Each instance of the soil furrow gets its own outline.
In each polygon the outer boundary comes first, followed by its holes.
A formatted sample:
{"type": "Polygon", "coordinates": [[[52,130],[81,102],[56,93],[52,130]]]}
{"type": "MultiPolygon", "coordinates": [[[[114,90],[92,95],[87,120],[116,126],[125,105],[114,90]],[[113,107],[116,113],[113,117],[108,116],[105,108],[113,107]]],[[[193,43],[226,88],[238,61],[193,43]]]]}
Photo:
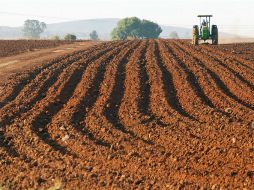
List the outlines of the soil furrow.
{"type": "MultiPolygon", "coordinates": [[[[21,123],[25,122],[23,126],[30,126],[28,118],[32,116],[36,117],[36,113],[43,109],[47,105],[48,111],[43,112],[37,115],[37,119],[32,123],[32,129],[41,139],[45,139],[48,143],[62,151],[61,146],[57,146],[57,143],[51,140],[47,130],[43,130],[44,126],[50,121],[48,118],[57,111],[59,105],[63,106],[61,101],[67,100],[78,81],[80,75],[82,74],[86,67],[87,63],[97,58],[108,51],[109,51],[113,48],[105,48],[103,51],[104,45],[102,48],[89,55],[86,60],[85,58],[81,60],[69,65],[59,77],[57,82],[49,88],[48,92],[44,95],[42,94],[38,94],[38,97],[42,96],[40,99],[44,102],[48,102],[46,103],[37,102],[34,107],[26,114],[25,111],[21,121],[17,121],[16,123],[21,123]],[[58,96],[64,99],[56,99],[56,103],[48,98],[54,98],[56,95],[52,97],[52,93],[56,94],[59,92],[58,96]],[[59,87],[64,89],[62,92],[57,90],[59,87]],[[64,81],[70,81],[66,83],[68,85],[64,84],[64,81]],[[36,122],[38,119],[39,123],[36,122]]],[[[115,47],[119,47],[116,44],[115,47]]],[[[21,101],[22,103],[22,98],[21,101]]],[[[12,129],[7,129],[10,130],[12,129]]]]}
{"type": "Polygon", "coordinates": [[[202,93],[204,97],[202,97],[203,101],[206,101],[206,99],[209,99],[209,106],[211,103],[212,108],[216,107],[217,108],[218,108],[222,105],[216,106],[215,104],[217,103],[216,99],[223,99],[224,97],[217,96],[219,95],[219,94],[215,88],[214,90],[214,86],[210,79],[202,69],[202,67],[200,67],[199,62],[198,62],[188,55],[186,55],[184,51],[176,45],[175,44],[167,43],[167,48],[170,54],[171,54],[175,57],[177,61],[181,66],[185,70],[189,73],[190,72],[194,74],[191,74],[191,78],[195,77],[196,79],[196,83],[200,85],[198,88],[202,89],[203,93],[202,93]],[[213,91],[217,92],[215,95],[211,92],[213,91]],[[210,87],[210,88],[207,87],[211,86],[210,87]]]}
{"type": "MultiPolygon", "coordinates": [[[[117,48],[119,49],[116,51],[104,60],[101,60],[102,64],[97,70],[95,75],[94,76],[92,82],[93,86],[92,84],[87,90],[85,96],[84,95],[79,103],[78,110],[75,111],[71,119],[72,122],[77,131],[81,132],[84,135],[88,136],[88,138],[96,143],[96,144],[104,146],[108,146],[110,145],[102,140],[95,139],[97,138],[90,132],[86,126],[85,119],[88,113],[91,109],[95,103],[99,96],[99,92],[103,79],[105,76],[106,69],[107,67],[116,55],[119,55],[121,51],[121,48],[117,48]]],[[[127,42],[126,46],[121,47],[123,48],[129,45],[127,42]]]]}
{"type": "Polygon", "coordinates": [[[146,53],[148,49],[149,43],[149,41],[146,41],[146,45],[144,49],[142,50],[140,59],[141,61],[139,69],[140,71],[139,77],[140,79],[140,95],[138,103],[138,105],[140,112],[149,117],[148,118],[145,122],[150,122],[155,119],[156,119],[156,116],[152,114],[151,110],[150,109],[150,100],[151,88],[148,73],[147,75],[146,66],[147,62],[146,57],[146,53]]]}
{"type": "MultiPolygon", "coordinates": [[[[211,47],[207,48],[212,51],[216,54],[218,54],[227,58],[228,59],[233,61],[242,67],[244,67],[246,71],[247,70],[252,73],[254,72],[254,67],[253,62],[245,59],[238,55],[234,55],[231,53],[223,50],[222,52],[221,49],[222,48],[214,47],[215,48],[211,47]]],[[[244,49],[247,49],[247,47],[244,47],[244,49]]]]}
{"type": "MultiPolygon", "coordinates": [[[[252,77],[251,77],[254,73],[252,73],[248,76],[243,77],[243,75],[235,70],[235,64],[231,64],[229,65],[227,64],[231,62],[229,62],[225,63],[226,58],[224,57],[219,57],[213,54],[212,54],[208,51],[202,47],[195,47],[195,49],[199,52],[203,52],[206,56],[212,60],[213,64],[216,63],[220,68],[225,69],[226,72],[224,73],[229,73],[231,76],[231,78],[235,76],[239,79],[240,82],[247,86],[251,89],[252,89],[253,91],[254,87],[253,83],[248,80],[252,80],[252,77]]],[[[189,44],[183,43],[184,44],[188,45],[189,44]]],[[[241,69],[240,71],[242,71],[241,69]]]]}
{"type": "Polygon", "coordinates": [[[205,56],[194,49],[185,44],[177,43],[182,46],[186,52],[186,53],[190,53],[196,60],[200,60],[204,65],[204,67],[214,73],[213,76],[217,75],[216,80],[219,78],[221,80],[220,85],[222,81],[228,89],[228,91],[226,88],[225,93],[226,93],[232,98],[233,98],[238,102],[242,102],[243,105],[251,109],[253,108],[250,108],[254,106],[250,105],[254,102],[253,95],[254,92],[250,88],[245,85],[239,80],[238,81],[236,77],[225,70],[221,69],[218,64],[214,64],[217,62],[213,62],[205,56]]]}
{"type": "MultiPolygon", "coordinates": [[[[77,103],[71,105],[80,106],[80,107],[69,110],[68,105],[61,111],[64,112],[75,113],[79,112],[79,115],[76,115],[75,121],[71,125],[70,122],[74,115],[70,113],[70,120],[62,115],[56,116],[53,119],[50,127],[56,125],[65,126],[68,131],[68,135],[72,136],[73,139],[75,135],[76,141],[72,143],[70,138],[68,141],[68,148],[73,151],[78,152],[80,158],[86,159],[88,157],[94,157],[95,147],[97,151],[96,156],[104,157],[106,160],[108,155],[111,151],[113,146],[111,143],[113,139],[114,142],[116,140],[110,136],[107,138],[111,137],[110,143],[104,138],[105,134],[102,133],[100,134],[102,127],[112,131],[112,126],[106,126],[111,124],[107,121],[103,122],[98,125],[98,120],[100,121],[104,120],[103,112],[105,104],[111,92],[107,87],[114,87],[114,75],[116,75],[118,66],[123,60],[127,59],[137,46],[139,42],[131,42],[122,47],[120,52],[113,55],[113,59],[105,62],[105,60],[99,60],[104,65],[99,65],[94,76],[82,79],[82,81],[88,81],[88,78],[95,85],[87,86],[87,90],[84,90],[85,95],[80,96],[81,100],[77,103]],[[70,128],[74,128],[78,131],[75,132],[81,133],[81,137],[75,134],[70,128]],[[90,142],[94,143],[100,146],[94,146],[90,142]],[[103,147],[107,148],[106,151],[103,147]],[[82,101],[85,100],[86,102],[82,101]]],[[[98,160],[98,162],[106,164],[106,162],[102,160],[98,160]]],[[[94,68],[92,68],[91,72],[94,72],[94,68]]],[[[92,160],[97,160],[97,157],[92,160]]],[[[80,160],[80,162],[84,160],[80,160]]]]}
{"type": "Polygon", "coordinates": [[[129,51],[127,55],[120,59],[116,69],[117,69],[117,71],[115,79],[115,84],[113,87],[109,97],[105,105],[104,104],[104,108],[103,112],[107,119],[115,129],[121,131],[121,132],[130,136],[135,139],[141,140],[146,143],[150,143],[140,137],[127,127],[123,124],[119,116],[119,111],[124,94],[125,90],[124,82],[126,78],[126,64],[128,63],[130,56],[134,50],[137,46],[137,45],[133,44],[136,45],[132,47],[129,51]]]}
{"type": "MultiPolygon", "coordinates": [[[[124,80],[124,65],[126,64],[129,57],[133,52],[136,47],[137,46],[138,46],[140,42],[136,41],[137,42],[134,42],[128,47],[122,50],[118,57],[115,57],[109,64],[107,68],[105,73],[104,78],[100,86],[99,94],[98,98],[93,106],[93,107],[89,113],[88,112],[89,117],[92,116],[90,117],[100,118],[102,122],[106,122],[102,125],[109,125],[109,121],[110,122],[112,117],[118,121],[113,121],[111,122],[112,126],[116,122],[117,124],[115,125],[119,124],[118,113],[117,109],[120,105],[121,101],[121,94],[123,93],[121,88],[123,88],[121,84],[124,80]],[[108,121],[106,121],[107,119],[108,117],[108,121]]],[[[91,124],[88,124],[92,126],[96,124],[96,122],[91,120],[94,124],[90,123],[91,124]]],[[[86,122],[88,122],[89,123],[88,119],[86,122]]]]}
{"type": "Polygon", "coordinates": [[[144,125],[148,125],[148,123],[144,124],[146,123],[144,121],[148,120],[150,117],[144,114],[140,109],[140,105],[141,87],[140,71],[141,64],[143,64],[144,63],[145,53],[147,46],[148,41],[142,41],[142,43],[135,51],[133,55],[125,66],[125,70],[124,91],[124,95],[123,95],[121,104],[118,111],[119,115],[119,119],[121,120],[123,125],[127,127],[132,129],[134,131],[139,130],[140,134],[144,137],[148,139],[146,133],[150,134],[149,133],[145,127],[144,125]]]}
{"type": "Polygon", "coordinates": [[[118,115],[119,109],[124,93],[124,83],[126,76],[126,69],[125,67],[130,55],[131,55],[137,45],[133,44],[136,45],[130,49],[129,48],[126,55],[126,50],[124,56],[119,59],[116,65],[116,70],[114,73],[114,82],[112,85],[110,93],[107,97],[109,97],[108,98],[104,104],[102,109],[103,113],[108,121],[110,122],[113,127],[122,132],[126,134],[130,134],[131,135],[130,133],[124,126],[121,122],[118,115]]]}
{"type": "MultiPolygon", "coordinates": [[[[68,71],[71,76],[64,76],[67,78],[59,78],[59,80],[65,81],[69,81],[70,87],[65,83],[60,86],[57,93],[54,90],[54,88],[51,88],[48,93],[48,98],[44,99],[46,105],[43,105],[43,102],[40,102],[42,108],[37,109],[35,108],[31,111],[39,112],[39,115],[33,112],[31,113],[32,117],[29,118],[29,115],[23,117],[26,119],[24,121],[28,120],[25,126],[21,126],[24,128],[22,132],[16,134],[18,134],[19,139],[15,139],[13,143],[22,145],[17,149],[21,152],[31,156],[28,160],[38,159],[38,156],[44,154],[48,155],[44,159],[39,165],[40,167],[44,167],[45,163],[46,163],[50,160],[52,156],[59,159],[59,154],[54,154],[57,152],[52,152],[47,145],[56,150],[64,155],[67,153],[74,158],[75,158],[77,154],[71,152],[66,149],[66,147],[59,144],[56,140],[52,138],[51,134],[48,132],[46,127],[43,128],[39,126],[46,124],[42,121],[46,121],[53,116],[49,114],[54,113],[55,108],[53,104],[56,103],[63,103],[60,101],[68,101],[62,97],[56,96],[60,94],[64,96],[68,99],[68,92],[70,93],[73,87],[71,83],[72,79],[74,79],[74,84],[78,76],[74,72],[78,71],[76,68],[83,69],[82,63],[84,65],[92,62],[96,59],[103,55],[103,51],[99,51],[94,53],[97,57],[92,56],[88,58],[85,63],[84,61],[79,63],[77,61],[76,67],[73,66],[72,70],[68,71]],[[29,135],[30,137],[26,139],[26,141],[23,145],[23,143],[20,144],[20,137],[29,135]],[[29,130],[24,131],[28,126],[33,125],[32,129],[35,132],[30,135],[29,130]],[[40,120],[35,116],[43,116],[44,113],[46,118],[39,118],[43,120],[40,120]],[[38,119],[38,123],[34,124],[34,119],[38,119]],[[40,138],[33,137],[34,133],[40,138]],[[39,139],[44,143],[42,144],[38,141],[39,139]],[[47,110],[42,110],[45,108],[51,108],[47,110]],[[63,87],[67,91],[63,92],[63,87]],[[49,95],[51,91],[53,94],[49,95]],[[32,120],[31,124],[28,123],[32,120]],[[55,100],[49,100],[53,98],[55,100]],[[53,107],[49,107],[50,104],[53,107]],[[21,148],[25,146],[27,148],[21,148]],[[42,152],[43,148],[45,150],[42,152]],[[56,97],[60,98],[58,99],[56,97]],[[39,127],[41,128],[37,129],[39,127]]],[[[118,45],[114,46],[115,51],[119,48],[122,43],[118,43],[118,45]]],[[[22,156],[26,161],[28,156],[22,156]]],[[[113,46],[106,48],[109,49],[113,49],[113,46]]],[[[19,161],[16,165],[17,168],[20,162],[19,161]]],[[[60,159],[59,162],[63,162],[60,159]]],[[[37,168],[32,168],[35,169],[37,168]]]]}
{"type": "MultiPolygon", "coordinates": [[[[120,104],[121,106],[121,97],[123,85],[125,72],[125,65],[128,61],[129,57],[131,57],[136,48],[141,43],[138,41],[133,41],[129,46],[122,50],[120,54],[111,61],[108,65],[105,72],[104,78],[100,85],[99,95],[96,101],[91,108],[92,109],[87,109],[87,115],[85,119],[85,124],[87,128],[99,137],[105,141],[110,142],[110,150],[115,149],[118,145],[122,138],[134,138],[134,140],[144,140],[139,137],[132,131],[126,128],[121,122],[118,115],[119,109],[120,104]]],[[[131,141],[133,144],[133,139],[131,141]]]]}
{"type": "Polygon", "coordinates": [[[98,46],[61,57],[31,70],[16,75],[5,84],[5,88],[0,87],[0,100],[1,104],[0,113],[0,171],[0,189],[150,189],[253,189],[254,169],[253,153],[254,149],[254,107],[252,70],[248,70],[249,64],[254,58],[252,52],[254,45],[245,44],[223,45],[206,47],[188,45],[186,40],[143,39],[100,43],[98,46]],[[247,60],[242,63],[231,56],[230,51],[235,55],[247,60]],[[20,82],[22,89],[15,89],[20,82]]]}
{"type": "Polygon", "coordinates": [[[170,106],[171,107],[182,116],[185,117],[186,117],[192,120],[196,120],[195,118],[188,113],[184,109],[181,104],[179,98],[179,93],[176,89],[175,83],[175,79],[173,75],[171,70],[168,70],[163,61],[161,55],[160,50],[159,52],[158,42],[154,42],[154,44],[152,48],[150,48],[150,56],[149,60],[151,60],[153,59],[155,65],[154,67],[158,65],[162,75],[162,81],[158,81],[158,84],[154,86],[159,86],[160,84],[164,84],[163,85],[162,89],[164,89],[165,95],[165,97],[167,101],[170,106]]]}
{"type": "MultiPolygon", "coordinates": [[[[38,102],[44,98],[48,89],[55,83],[58,78],[58,75],[64,70],[62,69],[68,70],[67,68],[71,66],[75,61],[77,61],[82,58],[83,57],[81,57],[77,55],[77,57],[70,58],[70,60],[62,60],[58,63],[54,65],[56,65],[56,67],[52,66],[50,68],[50,73],[44,73],[42,77],[47,77],[44,80],[38,76],[34,78],[37,80],[32,80],[31,82],[32,84],[28,83],[27,88],[25,88],[21,91],[23,91],[18,98],[18,99],[2,109],[1,112],[3,113],[2,118],[0,123],[0,127],[1,125],[3,131],[0,136],[3,140],[2,143],[2,147],[5,147],[6,150],[10,149],[10,153],[15,152],[13,148],[11,150],[10,148],[12,143],[5,138],[4,133],[4,132],[6,125],[10,125],[16,117],[20,117],[21,113],[25,113],[31,109],[34,104],[38,102]],[[37,90],[33,90],[35,86],[37,86],[37,90]],[[21,106],[25,103],[27,105],[23,106],[21,106]],[[8,115],[4,114],[4,113],[8,113],[8,115]]],[[[84,56],[92,56],[89,54],[99,48],[97,48],[97,47],[93,49],[89,49],[89,51],[84,51],[84,56]]],[[[104,46],[103,44],[99,50],[100,52],[104,46]]],[[[17,155],[19,154],[14,154],[17,155]]]]}
{"type": "MultiPolygon", "coordinates": [[[[93,134],[82,124],[82,120],[83,120],[86,114],[86,110],[88,109],[89,105],[91,106],[96,99],[96,94],[98,91],[97,84],[99,85],[102,79],[107,65],[111,60],[115,56],[120,52],[119,47],[112,50],[106,54],[100,57],[91,64],[86,70],[83,74],[79,83],[73,91],[72,98],[69,99],[65,106],[61,107],[62,111],[58,110],[59,114],[55,114],[52,118],[52,124],[50,124],[50,129],[51,133],[59,131],[56,126],[60,126],[62,122],[62,127],[74,127],[77,132],[83,134],[81,135],[88,137],[92,141],[99,145],[108,146],[107,143],[95,138],[93,134]],[[69,114],[66,116],[60,115],[67,113],[69,114]],[[60,119],[64,118],[65,121],[60,119]],[[75,104],[73,101],[75,98],[75,104]]],[[[125,47],[129,44],[127,43],[121,46],[125,47]]]]}
{"type": "MultiPolygon", "coordinates": [[[[254,74],[254,69],[253,69],[249,66],[248,65],[252,65],[252,63],[250,61],[246,60],[244,61],[248,62],[247,65],[246,65],[241,63],[241,61],[238,61],[235,59],[229,54],[223,52],[219,50],[212,47],[204,46],[201,47],[208,52],[210,56],[213,56],[219,59],[226,64],[230,65],[230,67],[234,68],[239,73],[243,75],[250,76],[254,74]]],[[[247,78],[249,78],[248,76],[247,78]]]]}
{"type": "MultiPolygon", "coordinates": [[[[237,110],[232,110],[235,116],[237,116],[237,115],[241,118],[245,117],[246,115],[248,119],[250,112],[247,116],[245,111],[240,111],[242,110],[236,107],[242,106],[240,107],[245,106],[240,103],[231,98],[229,97],[227,93],[225,93],[224,89],[221,89],[222,86],[219,86],[217,78],[214,78],[214,74],[213,76],[211,76],[212,72],[210,69],[211,72],[207,71],[210,70],[199,60],[194,57],[189,53],[185,51],[185,48],[181,47],[178,43],[176,44],[175,42],[174,46],[171,46],[172,50],[173,49],[179,48],[182,53],[183,53],[182,60],[184,60],[188,59],[193,61],[191,62],[194,64],[189,64],[185,61],[185,64],[188,64],[189,67],[194,69],[194,72],[202,77],[201,84],[205,82],[208,85],[202,85],[204,90],[207,91],[207,95],[211,97],[211,98],[214,102],[214,104],[217,104],[219,109],[224,108],[220,111],[224,111],[228,109],[229,107],[231,111],[231,108],[235,107],[236,109],[237,110]],[[211,86],[210,87],[210,88],[207,87],[211,86]]],[[[232,114],[231,112],[230,110],[230,114],[232,114]]]]}
{"type": "Polygon", "coordinates": [[[164,56],[163,56],[166,60],[164,61],[170,63],[170,60],[168,60],[166,55],[170,55],[174,59],[176,64],[179,65],[179,66],[186,75],[186,79],[189,84],[195,93],[197,97],[199,97],[203,103],[204,104],[212,108],[215,108],[215,106],[209,98],[205,93],[203,89],[200,85],[198,80],[194,73],[188,68],[188,66],[183,63],[173,52],[165,43],[163,40],[160,45],[163,45],[160,50],[164,56]]]}
{"type": "MultiPolygon", "coordinates": [[[[16,97],[16,101],[10,101],[5,107],[0,110],[0,112],[5,113],[7,109],[8,111],[9,109],[7,118],[2,118],[2,122],[0,122],[0,126],[4,126],[11,123],[12,119],[20,115],[20,113],[23,113],[31,109],[34,104],[44,97],[43,95],[45,94],[48,88],[56,82],[57,78],[58,75],[65,69],[71,65],[75,62],[83,58],[80,55],[75,57],[76,56],[69,57],[66,59],[61,60],[60,62],[56,63],[49,68],[45,68],[44,70],[28,83],[16,97]],[[26,106],[21,107],[17,105],[20,104],[25,104],[26,106]],[[8,121],[5,124],[4,121],[8,121]],[[34,96],[32,95],[35,94],[34,96]],[[17,109],[12,109],[15,108],[17,109]],[[16,112],[11,112],[14,111],[16,112]]],[[[93,49],[90,49],[84,52],[84,56],[89,56],[91,52],[95,51],[97,48],[93,49]]]]}
{"type": "MultiPolygon", "coordinates": [[[[208,95],[206,89],[202,84],[202,80],[203,81],[207,79],[200,79],[204,77],[199,75],[196,70],[191,69],[191,68],[186,60],[187,57],[185,57],[180,53],[176,49],[171,43],[167,43],[163,40],[161,49],[167,68],[172,71],[177,79],[175,80],[177,85],[177,89],[179,90],[181,99],[183,103],[188,110],[192,112],[194,111],[195,115],[199,115],[200,121],[207,122],[210,120],[210,116],[206,118],[206,113],[208,114],[212,113],[213,117],[216,115],[220,115],[229,116],[229,114],[225,113],[224,110],[219,110],[214,104],[212,100],[208,95]]],[[[192,67],[196,64],[192,64],[191,63],[192,67]]]]}
{"type": "MultiPolygon", "coordinates": [[[[51,137],[46,126],[51,123],[52,119],[64,106],[70,99],[72,97],[76,87],[81,82],[82,78],[83,75],[88,65],[85,63],[90,63],[97,59],[101,59],[101,56],[107,58],[102,61],[106,63],[116,54],[112,53],[111,54],[112,48],[110,48],[110,51],[106,50],[106,55],[102,56],[105,51],[102,51],[94,56],[95,57],[89,57],[88,60],[84,61],[82,65],[76,68],[73,73],[61,89],[59,93],[54,99],[54,101],[47,105],[40,114],[36,116],[33,120],[32,125],[32,129],[39,137],[41,139],[47,144],[48,144],[56,150],[58,150],[64,153],[67,151],[62,151],[63,147],[60,145],[54,140],[51,137]]],[[[119,48],[119,46],[116,47],[119,48]]],[[[97,72],[100,73],[100,71],[97,72]]],[[[78,120],[73,120],[76,121],[78,120]]]]}
{"type": "Polygon", "coordinates": [[[16,80],[9,85],[8,86],[4,86],[8,92],[10,91],[10,93],[4,94],[0,99],[0,108],[4,107],[7,104],[14,100],[20,93],[25,87],[27,85],[33,80],[40,74],[43,72],[47,72],[53,69],[52,66],[55,67],[57,62],[58,63],[63,61],[65,60],[74,61],[76,61],[71,59],[71,58],[76,56],[85,52],[90,53],[101,46],[98,45],[82,51],[80,51],[74,52],[74,53],[59,57],[54,60],[39,67],[37,67],[29,71],[15,75],[11,78],[9,80],[15,79],[16,80]]]}

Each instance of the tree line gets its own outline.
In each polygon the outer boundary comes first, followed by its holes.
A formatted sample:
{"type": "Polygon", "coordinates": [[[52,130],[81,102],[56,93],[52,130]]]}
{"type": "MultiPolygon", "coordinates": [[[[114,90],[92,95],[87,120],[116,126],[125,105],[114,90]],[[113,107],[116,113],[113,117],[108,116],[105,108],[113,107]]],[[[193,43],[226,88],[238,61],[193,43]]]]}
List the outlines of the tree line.
{"type": "MultiPolygon", "coordinates": [[[[111,33],[111,38],[114,40],[139,39],[152,38],[158,38],[162,31],[161,27],[156,23],[145,19],[142,20],[136,17],[128,17],[130,18],[125,18],[119,21],[117,25],[113,30],[111,33]]],[[[47,27],[45,23],[37,20],[26,20],[24,23],[23,32],[25,37],[27,38],[34,39],[38,39],[40,38],[40,34],[44,32],[47,27]]],[[[89,35],[91,40],[99,40],[99,37],[97,31],[93,30],[89,35]]],[[[76,40],[77,38],[75,35],[71,34],[65,34],[67,35],[63,38],[66,40],[76,40]]],[[[175,32],[170,32],[172,33],[168,36],[171,38],[179,38],[177,33],[175,32]]],[[[54,36],[53,39],[58,40],[60,40],[60,36],[54,36]]]]}

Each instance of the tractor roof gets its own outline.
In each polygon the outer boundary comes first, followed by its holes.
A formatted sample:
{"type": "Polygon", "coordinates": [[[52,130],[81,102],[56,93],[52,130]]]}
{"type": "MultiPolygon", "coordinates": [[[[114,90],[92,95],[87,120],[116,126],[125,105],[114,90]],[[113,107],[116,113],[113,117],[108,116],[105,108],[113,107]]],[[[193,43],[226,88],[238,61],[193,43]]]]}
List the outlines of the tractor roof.
{"type": "Polygon", "coordinates": [[[198,17],[213,17],[213,15],[198,15],[198,17]]]}

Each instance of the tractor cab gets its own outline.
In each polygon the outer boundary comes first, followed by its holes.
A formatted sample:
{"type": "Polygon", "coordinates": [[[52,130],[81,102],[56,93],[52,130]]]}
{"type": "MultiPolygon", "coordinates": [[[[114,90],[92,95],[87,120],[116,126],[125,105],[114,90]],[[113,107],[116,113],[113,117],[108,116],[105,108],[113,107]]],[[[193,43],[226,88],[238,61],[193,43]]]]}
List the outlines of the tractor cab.
{"type": "Polygon", "coordinates": [[[212,44],[217,45],[218,43],[218,30],[216,25],[212,25],[211,27],[211,19],[212,15],[198,15],[200,22],[199,27],[198,25],[194,25],[193,28],[192,42],[194,45],[198,45],[200,40],[202,40],[205,42],[209,40],[213,41],[212,42],[212,44]]]}

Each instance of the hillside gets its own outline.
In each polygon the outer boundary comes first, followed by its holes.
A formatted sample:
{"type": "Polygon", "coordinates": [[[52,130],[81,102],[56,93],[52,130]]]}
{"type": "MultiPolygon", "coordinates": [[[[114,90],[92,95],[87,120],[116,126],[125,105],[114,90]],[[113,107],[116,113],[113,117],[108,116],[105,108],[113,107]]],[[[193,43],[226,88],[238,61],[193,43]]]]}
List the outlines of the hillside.
{"type": "Polygon", "coordinates": [[[119,19],[113,19],[101,19],[81,20],[51,24],[49,24],[47,29],[44,34],[44,36],[48,36],[57,35],[63,36],[67,33],[72,33],[78,36],[78,38],[89,38],[89,34],[92,30],[96,30],[98,33],[101,39],[110,39],[110,34],[113,28],[116,26],[119,19]]]}
{"type": "Polygon", "coordinates": [[[3,39],[14,39],[22,37],[22,28],[20,27],[12,27],[4,26],[0,26],[0,38],[3,39]]]}
{"type": "MultiPolygon", "coordinates": [[[[89,34],[92,30],[96,30],[98,32],[100,39],[106,40],[110,40],[110,34],[112,30],[117,24],[120,19],[116,18],[108,18],[106,19],[100,19],[80,20],[72,21],[50,24],[48,24],[46,31],[42,35],[43,38],[47,38],[56,35],[63,36],[67,33],[72,33],[76,35],[80,39],[89,39],[89,34]]],[[[167,38],[170,32],[175,31],[179,34],[180,38],[191,38],[191,28],[187,28],[170,26],[161,25],[163,31],[161,34],[161,38],[167,38]]],[[[0,39],[13,39],[22,38],[22,27],[0,27],[0,39]]],[[[220,33],[220,36],[230,38],[239,38],[238,36],[230,34],[220,33]]]]}

